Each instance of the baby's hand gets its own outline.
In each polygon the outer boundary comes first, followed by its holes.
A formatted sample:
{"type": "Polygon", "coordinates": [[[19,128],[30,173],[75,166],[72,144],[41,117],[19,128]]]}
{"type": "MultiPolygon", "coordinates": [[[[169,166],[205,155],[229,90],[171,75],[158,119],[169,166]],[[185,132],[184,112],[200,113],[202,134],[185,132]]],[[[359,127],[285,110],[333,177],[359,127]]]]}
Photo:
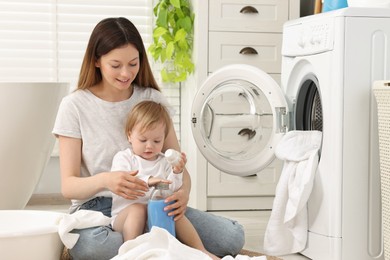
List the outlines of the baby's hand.
{"type": "Polygon", "coordinates": [[[181,158],[179,162],[174,166],[173,167],[173,171],[175,174],[179,174],[183,172],[185,165],[187,161],[186,154],[183,152],[181,152],[181,158]]]}
{"type": "Polygon", "coordinates": [[[148,181],[148,186],[150,187],[158,185],[156,184],[163,182],[161,183],[166,183],[171,184],[172,182],[168,180],[154,177],[153,176],[149,178],[148,181]]]}

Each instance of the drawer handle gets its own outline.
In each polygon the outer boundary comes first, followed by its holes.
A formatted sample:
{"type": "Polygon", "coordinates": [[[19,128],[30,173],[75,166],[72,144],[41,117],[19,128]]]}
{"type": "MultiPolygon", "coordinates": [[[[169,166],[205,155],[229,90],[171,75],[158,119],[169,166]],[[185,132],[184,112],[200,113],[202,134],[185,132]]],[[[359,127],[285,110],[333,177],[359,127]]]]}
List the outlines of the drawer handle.
{"type": "Polygon", "coordinates": [[[245,13],[250,13],[255,14],[253,13],[258,13],[258,10],[252,6],[247,6],[243,7],[240,11],[240,13],[247,14],[245,13]]]}
{"type": "Polygon", "coordinates": [[[240,54],[247,55],[257,55],[258,53],[254,48],[250,47],[247,47],[243,48],[240,52],[240,54]]]}
{"type": "Polygon", "coordinates": [[[251,174],[253,175],[244,176],[242,176],[246,178],[253,177],[257,177],[257,174],[251,174]]]}

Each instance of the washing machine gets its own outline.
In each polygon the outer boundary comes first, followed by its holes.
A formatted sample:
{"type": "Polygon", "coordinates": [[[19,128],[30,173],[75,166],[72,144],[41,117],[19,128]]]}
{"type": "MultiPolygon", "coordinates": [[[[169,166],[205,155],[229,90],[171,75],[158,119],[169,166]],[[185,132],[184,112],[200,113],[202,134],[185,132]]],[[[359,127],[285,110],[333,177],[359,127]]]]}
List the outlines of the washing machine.
{"type": "Polygon", "coordinates": [[[273,152],[279,141],[288,130],[320,130],[323,134],[320,158],[311,195],[308,204],[308,238],[306,247],[301,253],[314,260],[364,260],[383,259],[383,245],[381,223],[381,208],[378,139],[376,120],[376,108],[371,90],[372,81],[390,79],[390,9],[345,8],[331,12],[310,16],[287,22],[283,30],[281,86],[277,84],[270,76],[259,69],[248,65],[238,64],[226,66],[211,74],[202,85],[194,100],[192,110],[192,132],[198,148],[207,160],[218,169],[230,174],[242,176],[261,173],[262,169],[277,162],[273,152]]]}

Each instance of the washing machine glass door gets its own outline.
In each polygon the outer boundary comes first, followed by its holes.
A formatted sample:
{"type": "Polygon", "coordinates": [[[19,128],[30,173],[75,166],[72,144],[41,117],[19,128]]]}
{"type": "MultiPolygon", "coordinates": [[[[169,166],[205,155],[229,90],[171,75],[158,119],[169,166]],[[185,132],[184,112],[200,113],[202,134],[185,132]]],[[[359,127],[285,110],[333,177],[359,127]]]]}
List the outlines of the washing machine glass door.
{"type": "Polygon", "coordinates": [[[192,129],[196,144],[206,159],[219,170],[234,175],[245,176],[255,174],[268,165],[274,158],[274,148],[288,128],[288,109],[286,101],[280,87],[268,74],[257,68],[247,65],[237,64],[223,67],[209,76],[199,90],[193,102],[192,115],[192,129]]]}

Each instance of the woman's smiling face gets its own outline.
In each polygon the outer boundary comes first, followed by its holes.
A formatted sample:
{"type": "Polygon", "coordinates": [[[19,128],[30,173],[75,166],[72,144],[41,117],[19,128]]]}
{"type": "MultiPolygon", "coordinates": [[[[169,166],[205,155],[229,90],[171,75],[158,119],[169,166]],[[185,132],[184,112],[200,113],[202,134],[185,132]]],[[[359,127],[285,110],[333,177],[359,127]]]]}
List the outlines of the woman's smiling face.
{"type": "Polygon", "coordinates": [[[100,68],[102,76],[103,85],[106,87],[115,88],[119,90],[124,90],[128,89],[133,81],[136,77],[139,71],[140,62],[139,59],[139,52],[133,45],[129,44],[124,46],[120,48],[115,49],[104,55],[97,61],[95,65],[100,68]]]}

